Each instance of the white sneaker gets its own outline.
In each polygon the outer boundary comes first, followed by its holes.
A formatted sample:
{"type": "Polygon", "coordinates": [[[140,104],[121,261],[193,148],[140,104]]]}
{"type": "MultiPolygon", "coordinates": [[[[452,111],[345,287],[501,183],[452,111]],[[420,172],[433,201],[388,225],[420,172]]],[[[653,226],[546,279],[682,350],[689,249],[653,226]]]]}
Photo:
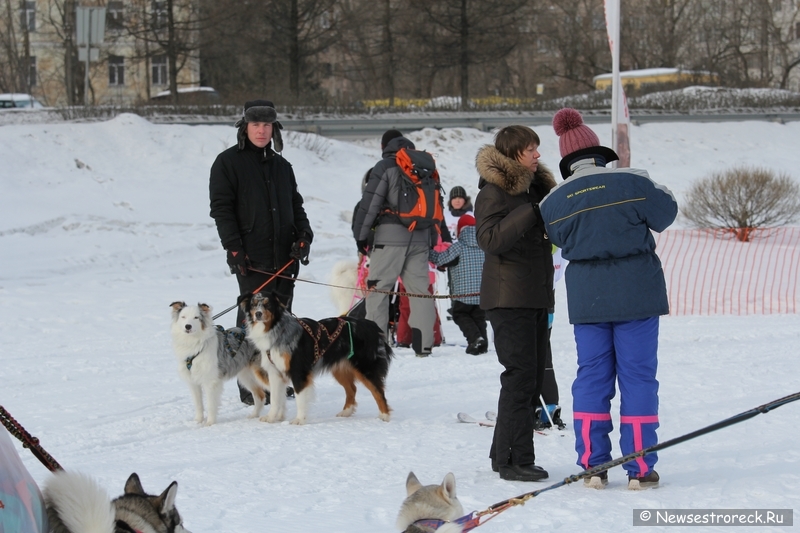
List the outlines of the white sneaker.
{"type": "Polygon", "coordinates": [[[655,470],[651,470],[648,474],[642,477],[635,477],[629,476],[628,490],[644,490],[657,487],[659,485],[660,477],[658,473],[655,470]]]}
{"type": "Polygon", "coordinates": [[[603,471],[596,475],[584,479],[584,487],[599,490],[603,490],[608,483],[608,476],[607,471],[603,471]]]}

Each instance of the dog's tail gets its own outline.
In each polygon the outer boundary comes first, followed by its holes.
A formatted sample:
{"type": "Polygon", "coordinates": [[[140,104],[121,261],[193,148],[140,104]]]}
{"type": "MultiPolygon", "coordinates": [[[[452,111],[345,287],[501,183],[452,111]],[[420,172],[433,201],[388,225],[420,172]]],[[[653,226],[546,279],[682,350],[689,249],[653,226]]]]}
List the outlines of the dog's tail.
{"type": "Polygon", "coordinates": [[[115,511],[110,498],[106,491],[100,487],[94,479],[79,472],[57,471],[47,481],[43,491],[48,517],[52,531],[59,532],[88,533],[114,533],[115,511]]]}
{"type": "Polygon", "coordinates": [[[345,317],[352,329],[354,354],[351,361],[354,366],[371,381],[378,383],[383,387],[390,363],[394,355],[393,351],[380,327],[373,320],[345,317]]]}

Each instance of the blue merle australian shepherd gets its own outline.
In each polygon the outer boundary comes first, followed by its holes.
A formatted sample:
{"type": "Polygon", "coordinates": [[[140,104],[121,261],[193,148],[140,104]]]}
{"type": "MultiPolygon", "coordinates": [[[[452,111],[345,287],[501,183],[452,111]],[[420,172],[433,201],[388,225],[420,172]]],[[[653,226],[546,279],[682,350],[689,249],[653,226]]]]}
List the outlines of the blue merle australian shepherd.
{"type": "MultiPolygon", "coordinates": [[[[336,416],[349,417],[356,411],[356,380],[361,381],[372,394],[380,412],[379,418],[387,422],[390,418],[390,410],[384,393],[386,376],[393,353],[380,328],[371,320],[348,317],[325,318],[318,321],[307,318],[297,318],[288,311],[275,294],[243,294],[239,299],[239,305],[245,313],[247,337],[262,354],[261,365],[267,372],[271,386],[290,384],[295,388],[297,411],[293,424],[304,424],[313,390],[313,376],[328,370],[345,390],[346,398],[343,410],[336,416]]],[[[268,414],[260,419],[267,422],[284,421],[286,400],[282,394],[273,394],[268,414]]]]}

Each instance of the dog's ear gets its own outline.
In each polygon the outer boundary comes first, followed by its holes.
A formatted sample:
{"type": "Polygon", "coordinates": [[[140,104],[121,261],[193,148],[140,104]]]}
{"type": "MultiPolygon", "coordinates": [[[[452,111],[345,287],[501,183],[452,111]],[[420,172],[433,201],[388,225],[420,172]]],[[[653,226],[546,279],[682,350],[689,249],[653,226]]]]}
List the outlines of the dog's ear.
{"type": "Polygon", "coordinates": [[[237,300],[237,305],[243,309],[244,310],[246,310],[247,306],[247,304],[250,300],[253,294],[248,292],[239,296],[237,300]]]}
{"type": "Polygon", "coordinates": [[[170,307],[172,307],[175,312],[179,312],[182,309],[186,307],[186,303],[182,301],[176,301],[172,303],[171,302],[170,307]]]}
{"type": "Polygon", "coordinates": [[[173,481],[163,493],[158,497],[154,503],[155,507],[159,509],[164,514],[168,514],[174,508],[178,484],[177,481],[173,481]]]}
{"type": "Polygon", "coordinates": [[[212,311],[212,307],[204,303],[198,303],[198,306],[204,314],[210,315],[212,311]]]}
{"type": "Polygon", "coordinates": [[[442,493],[445,498],[448,502],[456,498],[456,483],[455,478],[453,473],[449,472],[445,477],[441,485],[442,493]]]}
{"type": "Polygon", "coordinates": [[[139,478],[136,473],[132,473],[128,479],[125,484],[124,490],[124,494],[131,494],[146,495],[139,478]]]}
{"type": "Polygon", "coordinates": [[[412,470],[407,477],[406,484],[407,496],[410,496],[423,487],[413,472],[412,470]]]}

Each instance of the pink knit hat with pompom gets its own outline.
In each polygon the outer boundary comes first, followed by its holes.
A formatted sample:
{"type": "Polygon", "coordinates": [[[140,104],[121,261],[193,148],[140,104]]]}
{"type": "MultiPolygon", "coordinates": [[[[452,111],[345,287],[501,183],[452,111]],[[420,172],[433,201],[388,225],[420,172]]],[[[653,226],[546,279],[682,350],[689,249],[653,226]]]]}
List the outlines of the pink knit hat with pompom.
{"type": "Polygon", "coordinates": [[[553,119],[553,127],[559,139],[560,155],[564,157],[574,152],[587,148],[600,146],[600,142],[598,136],[587,126],[583,122],[581,115],[577,110],[570,108],[563,108],[556,113],[553,119]]]}

